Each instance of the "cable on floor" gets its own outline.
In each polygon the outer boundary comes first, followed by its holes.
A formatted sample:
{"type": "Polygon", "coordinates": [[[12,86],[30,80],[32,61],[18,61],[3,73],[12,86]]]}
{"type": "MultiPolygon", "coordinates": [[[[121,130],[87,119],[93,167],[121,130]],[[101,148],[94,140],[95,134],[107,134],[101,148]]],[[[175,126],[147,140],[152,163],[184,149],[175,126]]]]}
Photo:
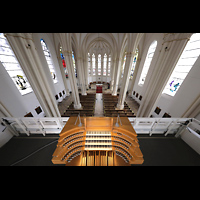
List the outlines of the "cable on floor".
{"type": "Polygon", "coordinates": [[[55,141],[48,143],[50,144],[45,145],[37,150],[30,154],[24,158],[23,158],[16,162],[10,165],[11,166],[13,166],[22,161],[26,159],[39,151],[52,144],[57,141],[59,140],[55,140],[55,141]]]}

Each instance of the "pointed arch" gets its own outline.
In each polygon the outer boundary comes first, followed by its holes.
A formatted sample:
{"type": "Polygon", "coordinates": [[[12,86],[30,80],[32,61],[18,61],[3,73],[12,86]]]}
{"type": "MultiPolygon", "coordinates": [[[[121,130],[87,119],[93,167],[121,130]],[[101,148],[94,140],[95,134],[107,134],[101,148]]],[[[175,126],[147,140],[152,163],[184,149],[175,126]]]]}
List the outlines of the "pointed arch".
{"type": "Polygon", "coordinates": [[[151,44],[147,53],[147,54],[143,67],[140,78],[138,84],[138,85],[142,86],[144,83],[149,70],[149,68],[151,64],[152,58],[153,60],[154,53],[156,49],[157,45],[157,41],[155,39],[151,44]]]}
{"type": "Polygon", "coordinates": [[[0,33],[0,61],[6,70],[10,77],[13,81],[19,91],[21,95],[24,95],[29,93],[33,91],[18,61],[15,55],[6,38],[3,33],[0,33]]]}
{"type": "Polygon", "coordinates": [[[174,96],[178,90],[181,86],[183,82],[198,58],[200,54],[200,33],[194,33],[186,45],[175,67],[164,89],[162,93],[169,94],[167,95],[174,96]]]}
{"type": "Polygon", "coordinates": [[[51,54],[49,50],[45,41],[43,41],[45,40],[41,38],[40,40],[43,52],[45,56],[46,61],[48,65],[51,75],[52,78],[54,83],[57,83],[58,82],[56,73],[55,68],[52,61],[51,54]]]}

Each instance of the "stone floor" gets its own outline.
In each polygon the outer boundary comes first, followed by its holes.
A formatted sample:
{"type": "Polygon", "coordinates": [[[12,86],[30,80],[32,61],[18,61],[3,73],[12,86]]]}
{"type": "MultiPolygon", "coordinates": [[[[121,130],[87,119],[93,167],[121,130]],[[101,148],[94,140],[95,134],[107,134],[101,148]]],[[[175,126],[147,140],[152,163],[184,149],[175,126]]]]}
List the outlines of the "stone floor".
{"type": "Polygon", "coordinates": [[[96,101],[95,105],[94,116],[103,117],[104,116],[103,111],[103,106],[102,93],[97,93],[96,96],[96,101]]]}
{"type": "Polygon", "coordinates": [[[70,105],[73,100],[72,95],[71,93],[70,96],[66,96],[63,100],[63,101],[58,103],[58,108],[61,115],[63,115],[68,106],[70,105]]]}
{"type": "Polygon", "coordinates": [[[139,107],[132,98],[133,97],[131,97],[127,95],[125,99],[126,102],[130,108],[135,114],[136,116],[137,114],[137,110],[138,112],[139,107]]]}

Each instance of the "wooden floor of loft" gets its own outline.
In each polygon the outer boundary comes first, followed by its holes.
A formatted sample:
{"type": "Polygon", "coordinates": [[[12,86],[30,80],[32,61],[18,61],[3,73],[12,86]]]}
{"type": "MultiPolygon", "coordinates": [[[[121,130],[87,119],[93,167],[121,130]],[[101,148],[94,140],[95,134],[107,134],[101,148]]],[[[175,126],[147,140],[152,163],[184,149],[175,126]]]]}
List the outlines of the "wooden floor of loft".
{"type": "MultiPolygon", "coordinates": [[[[13,166],[63,166],[61,165],[56,165],[51,162],[52,155],[56,148],[58,136],[57,137],[47,136],[34,137],[24,135],[26,136],[13,137],[10,141],[0,148],[0,166],[9,166],[15,163],[17,163],[13,166]],[[45,145],[49,145],[44,148],[45,145]]],[[[141,150],[143,154],[144,158],[144,163],[140,166],[200,166],[200,161],[199,154],[196,152],[181,139],[173,137],[138,137],[141,150]]]]}

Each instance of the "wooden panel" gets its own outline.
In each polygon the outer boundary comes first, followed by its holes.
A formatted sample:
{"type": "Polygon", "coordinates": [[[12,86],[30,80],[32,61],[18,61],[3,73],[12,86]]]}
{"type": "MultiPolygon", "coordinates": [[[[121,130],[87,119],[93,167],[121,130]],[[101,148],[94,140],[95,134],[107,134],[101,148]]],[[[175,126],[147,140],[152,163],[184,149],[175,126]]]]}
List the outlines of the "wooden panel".
{"type": "Polygon", "coordinates": [[[115,126],[118,117],[81,117],[82,126],[78,126],[80,121],[75,117],[70,117],[60,134],[60,137],[58,141],[57,147],[53,154],[52,162],[56,164],[65,164],[68,166],[120,166],[126,166],[132,164],[142,164],[144,160],[143,155],[139,147],[139,144],[136,133],[127,117],[121,117],[122,126],[119,121],[119,127],[115,126]],[[75,125],[76,119],[77,123],[75,125]],[[109,145],[109,149],[107,148],[109,145]]]}

